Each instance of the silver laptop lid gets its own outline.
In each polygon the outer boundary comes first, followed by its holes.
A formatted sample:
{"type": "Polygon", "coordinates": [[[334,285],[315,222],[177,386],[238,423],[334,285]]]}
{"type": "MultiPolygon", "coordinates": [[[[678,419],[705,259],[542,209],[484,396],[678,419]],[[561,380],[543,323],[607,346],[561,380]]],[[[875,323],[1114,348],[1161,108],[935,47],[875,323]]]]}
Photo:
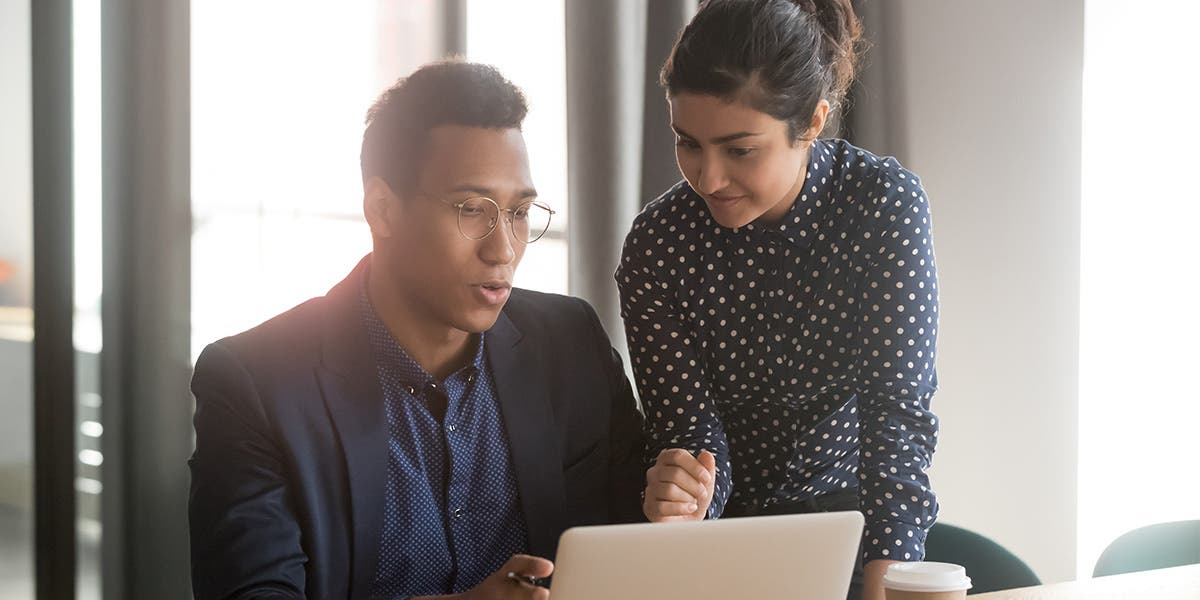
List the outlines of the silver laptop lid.
{"type": "Polygon", "coordinates": [[[842,599],[846,596],[863,531],[863,517],[859,512],[841,512],[727,519],[698,522],[598,526],[571,528],[560,539],[551,593],[553,600],[610,600],[614,598],[652,598],[658,600],[689,600],[747,598],[802,600],[842,599]]]}

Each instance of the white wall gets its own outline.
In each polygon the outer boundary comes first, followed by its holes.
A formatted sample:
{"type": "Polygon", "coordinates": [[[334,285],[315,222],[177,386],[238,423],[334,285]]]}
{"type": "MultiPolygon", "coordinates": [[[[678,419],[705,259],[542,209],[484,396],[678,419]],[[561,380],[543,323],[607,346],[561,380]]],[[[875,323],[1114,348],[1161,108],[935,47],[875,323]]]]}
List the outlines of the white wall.
{"type": "Polygon", "coordinates": [[[899,56],[872,56],[872,63],[890,66],[899,95],[888,99],[893,151],[923,179],[932,203],[942,305],[938,364],[941,387],[933,406],[942,419],[942,433],[931,476],[942,506],[941,520],[980,531],[1019,554],[1048,582],[1075,578],[1080,230],[1081,83],[1084,13],[1082,0],[1047,2],[1036,0],[907,0],[888,5],[899,56]]]}

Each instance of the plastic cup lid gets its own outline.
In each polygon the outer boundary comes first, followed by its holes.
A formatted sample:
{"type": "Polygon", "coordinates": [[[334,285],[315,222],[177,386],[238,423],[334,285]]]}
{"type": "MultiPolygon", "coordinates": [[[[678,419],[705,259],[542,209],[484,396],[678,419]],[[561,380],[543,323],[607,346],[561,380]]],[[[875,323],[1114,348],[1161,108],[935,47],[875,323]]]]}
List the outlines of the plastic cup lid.
{"type": "Polygon", "coordinates": [[[909,562],[893,564],[889,566],[884,578],[884,584],[886,588],[900,591],[929,592],[954,591],[972,588],[971,580],[962,566],[950,563],[932,562],[909,562]]]}

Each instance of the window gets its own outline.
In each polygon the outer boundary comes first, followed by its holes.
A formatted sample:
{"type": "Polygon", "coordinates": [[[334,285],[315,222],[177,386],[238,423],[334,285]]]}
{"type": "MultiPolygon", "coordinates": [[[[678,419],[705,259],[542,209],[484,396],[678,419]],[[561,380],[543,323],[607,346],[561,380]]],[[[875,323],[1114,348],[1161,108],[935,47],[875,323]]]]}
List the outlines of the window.
{"type": "Polygon", "coordinates": [[[1200,493],[1200,481],[1195,477],[1196,423],[1200,422],[1200,396],[1194,383],[1200,326],[1195,314],[1200,283],[1200,250],[1195,229],[1200,221],[1200,195],[1193,176],[1194,145],[1200,140],[1200,73],[1194,66],[1200,45],[1191,28],[1200,18],[1200,4],[1167,0],[1090,0],[1086,6],[1083,100],[1079,502],[1079,575],[1086,578],[1106,545],[1130,529],[1157,522],[1200,518],[1195,499],[1200,493]]]}
{"type": "Polygon", "coordinates": [[[101,129],[101,3],[87,0],[74,0],[73,5],[73,66],[74,252],[75,288],[74,335],[77,397],[75,446],[77,457],[75,482],[77,494],[77,599],[84,600],[99,598],[101,587],[101,504],[103,496],[101,439],[104,429],[101,417],[100,372],[100,354],[102,349],[101,298],[103,283],[101,219],[102,194],[101,129]]]}
{"type": "Polygon", "coordinates": [[[0,130],[7,133],[0,137],[0,193],[5,198],[0,203],[0,390],[0,413],[6,418],[0,419],[0,598],[32,598],[34,585],[33,544],[33,439],[32,341],[33,333],[32,293],[33,244],[30,55],[30,2],[2,2],[0,6],[0,130]]]}
{"type": "Polygon", "coordinates": [[[547,235],[528,248],[515,276],[515,286],[555,293],[567,293],[567,174],[565,38],[565,4],[558,0],[512,0],[505,2],[490,0],[470,0],[467,6],[467,56],[469,60],[492,64],[524,91],[530,107],[523,129],[530,157],[532,176],[540,197],[556,211],[547,235]],[[514,31],[532,32],[528,35],[513,35],[514,31]]]}
{"type": "Polygon", "coordinates": [[[365,113],[378,94],[398,78],[439,55],[439,3],[433,0],[290,3],[282,0],[251,3],[217,0],[192,3],[192,24],[193,306],[193,357],[210,341],[244,330],[311,297],[324,294],[370,250],[370,234],[361,214],[362,190],[358,159],[365,113]]]}
{"type": "MultiPolygon", "coordinates": [[[[441,3],[431,0],[395,2],[239,2],[215,0],[193,3],[192,17],[193,313],[193,357],[210,341],[244,330],[311,297],[323,294],[370,250],[370,235],[361,213],[361,180],[358,160],[364,114],[377,95],[398,78],[441,55],[441,3]]],[[[567,286],[564,28],[563,3],[549,0],[498,3],[480,0],[467,3],[467,55],[470,60],[494,64],[526,91],[532,107],[524,128],[539,195],[557,211],[549,234],[529,247],[515,281],[519,286],[564,293],[567,286]],[[517,30],[538,31],[536,36],[512,35],[517,30]]]]}

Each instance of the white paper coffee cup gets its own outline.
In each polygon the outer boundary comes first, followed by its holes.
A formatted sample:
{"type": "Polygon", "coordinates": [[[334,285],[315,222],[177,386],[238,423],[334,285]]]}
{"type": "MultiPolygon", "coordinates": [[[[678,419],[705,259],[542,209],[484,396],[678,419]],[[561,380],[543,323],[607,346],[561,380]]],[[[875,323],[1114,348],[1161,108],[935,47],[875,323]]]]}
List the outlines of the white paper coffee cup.
{"type": "Polygon", "coordinates": [[[955,564],[936,562],[909,562],[890,565],[884,577],[884,585],[889,600],[936,600],[948,600],[965,597],[966,591],[972,587],[971,581],[963,567],[955,564]]]}

